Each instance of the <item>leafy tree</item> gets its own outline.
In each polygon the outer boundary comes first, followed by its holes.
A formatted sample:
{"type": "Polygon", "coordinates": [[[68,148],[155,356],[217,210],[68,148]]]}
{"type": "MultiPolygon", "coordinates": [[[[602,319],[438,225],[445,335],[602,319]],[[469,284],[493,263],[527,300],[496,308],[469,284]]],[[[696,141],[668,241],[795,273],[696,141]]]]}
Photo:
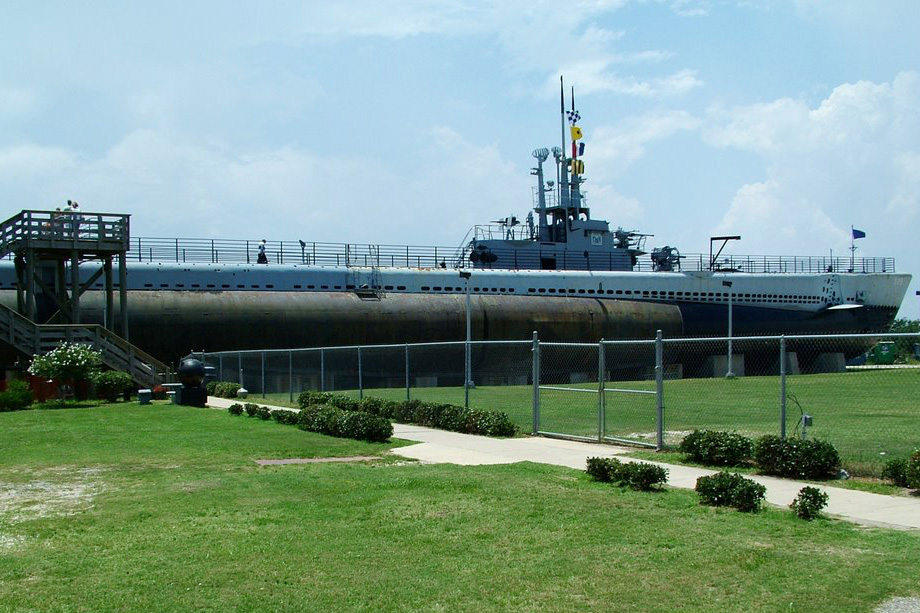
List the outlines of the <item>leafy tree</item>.
{"type": "MultiPolygon", "coordinates": [[[[899,338],[893,339],[895,346],[895,360],[899,362],[904,362],[914,353],[913,349],[914,343],[920,343],[920,338],[899,338]]],[[[889,326],[888,332],[897,333],[920,333],[920,320],[913,320],[905,318],[897,318],[889,326]]]]}

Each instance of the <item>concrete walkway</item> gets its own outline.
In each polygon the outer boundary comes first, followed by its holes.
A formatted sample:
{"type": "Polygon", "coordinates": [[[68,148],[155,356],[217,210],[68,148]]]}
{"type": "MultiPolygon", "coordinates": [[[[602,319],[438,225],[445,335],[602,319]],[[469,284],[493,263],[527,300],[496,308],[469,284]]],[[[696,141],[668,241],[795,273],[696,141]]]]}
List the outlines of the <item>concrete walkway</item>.
{"type": "MultiPolygon", "coordinates": [[[[449,463],[461,465],[505,464],[525,461],[563,466],[584,471],[588,457],[614,457],[634,450],[626,447],[539,437],[501,439],[457,433],[414,425],[394,424],[394,437],[419,442],[415,445],[393,449],[391,453],[429,463],[449,463]]],[[[767,487],[766,500],[772,504],[786,508],[803,486],[812,485],[827,493],[829,498],[825,513],[857,524],[905,529],[920,529],[920,496],[887,496],[830,486],[755,475],[747,476],[767,487]]],[[[668,469],[668,486],[694,489],[697,477],[713,474],[718,471],[654,462],[668,469]]],[[[225,408],[236,402],[257,402],[259,399],[231,400],[209,397],[208,405],[217,408],[225,408]]],[[[636,461],[622,457],[623,461],[636,461]]]]}

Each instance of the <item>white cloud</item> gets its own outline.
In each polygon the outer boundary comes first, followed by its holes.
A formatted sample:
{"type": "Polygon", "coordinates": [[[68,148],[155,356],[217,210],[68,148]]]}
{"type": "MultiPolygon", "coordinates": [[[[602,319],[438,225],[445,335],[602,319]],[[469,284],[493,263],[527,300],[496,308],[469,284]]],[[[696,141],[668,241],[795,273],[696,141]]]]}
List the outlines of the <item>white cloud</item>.
{"type": "Polygon", "coordinates": [[[743,235],[743,252],[821,255],[833,249],[836,255],[847,256],[851,225],[867,232],[867,238],[858,242],[857,257],[895,256],[899,271],[920,272],[920,258],[916,250],[916,222],[920,206],[920,83],[917,72],[903,72],[887,84],[864,81],[839,85],[814,109],[801,100],[781,99],[773,102],[730,109],[712,109],[704,134],[708,142],[718,147],[742,149],[760,156],[767,170],[764,180],[741,186],[714,232],[743,235]]]}
{"type": "Polygon", "coordinates": [[[671,5],[671,9],[680,16],[691,17],[708,15],[711,8],[711,3],[705,0],[674,0],[671,5]]]}
{"type": "MultiPolygon", "coordinates": [[[[680,132],[697,130],[701,124],[701,120],[685,111],[661,111],[630,118],[611,126],[602,126],[593,131],[591,135],[590,151],[592,162],[592,168],[606,169],[613,174],[620,174],[627,170],[631,164],[643,156],[649,143],[662,140],[680,132]]],[[[601,179],[609,178],[602,174],[601,179]]]]}
{"type": "Polygon", "coordinates": [[[615,224],[628,229],[632,229],[646,222],[646,211],[637,198],[624,195],[609,185],[600,184],[592,186],[587,192],[587,203],[594,213],[595,218],[607,218],[615,220],[615,224]]]}
{"type": "Polygon", "coordinates": [[[901,227],[916,227],[909,224],[916,224],[918,215],[920,211],[920,153],[911,151],[900,154],[894,161],[900,178],[894,194],[886,206],[885,213],[891,217],[893,223],[901,227]]]}
{"type": "Polygon", "coordinates": [[[526,171],[503,159],[496,144],[475,145],[447,126],[431,129],[428,146],[396,158],[397,169],[371,158],[320,156],[293,146],[242,152],[225,143],[188,141],[177,134],[137,129],[96,159],[82,158],[66,149],[31,145],[0,149],[0,176],[7,177],[4,194],[23,208],[51,208],[70,198],[78,200],[85,211],[132,213],[132,233],[137,236],[185,236],[395,244],[458,245],[468,227],[507,214],[520,215],[527,207],[530,188],[526,171]]]}

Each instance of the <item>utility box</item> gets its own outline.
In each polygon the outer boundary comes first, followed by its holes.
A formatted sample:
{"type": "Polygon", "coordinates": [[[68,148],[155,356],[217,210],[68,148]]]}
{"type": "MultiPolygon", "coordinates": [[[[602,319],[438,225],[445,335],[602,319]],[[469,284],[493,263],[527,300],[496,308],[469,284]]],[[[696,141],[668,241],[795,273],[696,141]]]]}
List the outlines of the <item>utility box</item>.
{"type": "Polygon", "coordinates": [[[891,341],[882,341],[869,350],[868,355],[868,362],[872,364],[883,365],[889,365],[894,363],[895,359],[895,344],[891,341]]]}

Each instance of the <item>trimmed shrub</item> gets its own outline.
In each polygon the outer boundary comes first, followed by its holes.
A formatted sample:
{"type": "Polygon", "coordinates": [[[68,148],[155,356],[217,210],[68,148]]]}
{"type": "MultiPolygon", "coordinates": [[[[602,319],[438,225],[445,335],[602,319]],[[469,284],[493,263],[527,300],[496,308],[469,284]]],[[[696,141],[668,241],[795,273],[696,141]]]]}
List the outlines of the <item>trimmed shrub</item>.
{"type": "Polygon", "coordinates": [[[232,415],[237,416],[241,415],[244,409],[242,404],[236,403],[228,407],[228,412],[232,415]]]}
{"type": "Polygon", "coordinates": [[[911,456],[907,463],[905,474],[907,485],[909,488],[920,489],[920,450],[916,450],[911,456]]]}
{"type": "Polygon", "coordinates": [[[90,379],[93,383],[95,387],[96,396],[104,399],[110,402],[114,402],[128,390],[132,388],[134,383],[131,377],[127,372],[110,370],[108,371],[98,371],[91,374],[90,379]]]}
{"type": "Polygon", "coordinates": [[[33,394],[28,383],[21,380],[9,380],[6,391],[0,392],[0,412],[6,412],[17,411],[26,409],[32,404],[33,398],[33,394]]]}
{"type": "Polygon", "coordinates": [[[758,512],[761,508],[763,502],[765,498],[766,490],[765,486],[749,479],[743,478],[734,490],[733,495],[732,506],[743,512],[758,512]]]}
{"type": "Polygon", "coordinates": [[[415,400],[397,402],[370,397],[366,397],[359,401],[348,396],[312,391],[304,391],[298,397],[298,404],[301,409],[321,405],[327,405],[346,411],[366,413],[402,423],[409,423],[458,432],[498,437],[509,437],[517,434],[517,428],[508,415],[502,412],[471,409],[449,404],[424,402],[415,400]]]}
{"type": "Polygon", "coordinates": [[[895,485],[901,487],[909,487],[907,479],[907,473],[908,459],[893,459],[886,462],[883,468],[881,475],[883,479],[888,479],[895,485]]]}
{"type": "Polygon", "coordinates": [[[343,395],[331,395],[327,403],[341,410],[350,411],[359,411],[359,401],[349,396],[343,395]]]}
{"type": "Polygon", "coordinates": [[[820,511],[827,505],[828,495],[815,487],[807,486],[801,489],[796,497],[789,506],[801,518],[809,521],[820,516],[820,511]]]}
{"type": "Polygon", "coordinates": [[[506,413],[497,411],[469,410],[465,429],[461,431],[495,437],[512,437],[516,435],[517,431],[517,427],[506,413]]]}
{"type": "Polygon", "coordinates": [[[679,450],[687,455],[689,460],[707,465],[726,466],[736,466],[744,464],[749,461],[753,453],[754,448],[752,440],[734,432],[730,432],[707,430],[695,430],[681,441],[679,450]]]}
{"type": "Polygon", "coordinates": [[[755,444],[754,458],[762,473],[785,477],[815,479],[827,479],[836,477],[840,466],[840,458],[838,452],[831,443],[817,439],[805,440],[791,438],[783,439],[774,435],[760,437],[755,444]]]}
{"type": "Polygon", "coordinates": [[[393,431],[392,424],[385,418],[358,411],[345,411],[329,405],[314,405],[301,410],[298,420],[298,427],[304,430],[340,437],[377,442],[383,442],[391,437],[393,431]]]}
{"type": "Polygon", "coordinates": [[[258,405],[251,403],[244,404],[244,409],[248,417],[254,417],[258,415],[259,407],[258,405]]]}
{"type": "Polygon", "coordinates": [[[210,382],[209,385],[213,383],[213,391],[210,386],[208,389],[208,394],[222,398],[232,399],[237,397],[237,392],[241,387],[239,383],[226,381],[217,381],[215,382],[210,382]]]}
{"type": "Polygon", "coordinates": [[[303,409],[309,406],[328,404],[333,395],[331,393],[307,390],[300,393],[298,397],[298,407],[303,409]]]}
{"type": "Polygon", "coordinates": [[[699,494],[701,503],[711,506],[732,506],[741,511],[756,512],[760,509],[765,496],[766,490],[764,486],[744,477],[737,473],[730,473],[726,471],[722,471],[717,474],[699,477],[696,482],[695,491],[699,494]]]}
{"type": "Polygon", "coordinates": [[[655,485],[664,485],[667,481],[668,470],[658,465],[640,462],[632,462],[628,463],[624,463],[617,475],[618,481],[623,485],[627,485],[633,489],[643,491],[649,491],[653,489],[655,485]]]}
{"type": "Polygon", "coordinates": [[[278,424],[292,425],[296,424],[298,419],[298,415],[295,411],[280,409],[271,410],[271,418],[275,420],[278,424]]]}
{"type": "Polygon", "coordinates": [[[733,494],[735,489],[743,478],[740,474],[722,471],[714,475],[701,476],[696,480],[695,490],[700,496],[701,503],[710,506],[731,506],[733,499],[733,494]]]}
{"type": "Polygon", "coordinates": [[[402,423],[419,423],[416,417],[416,415],[422,403],[417,398],[403,402],[396,403],[392,408],[392,414],[389,418],[402,423]]]}
{"type": "Polygon", "coordinates": [[[205,386],[207,394],[210,396],[216,396],[215,390],[218,383],[218,380],[211,380],[206,382],[205,386]]]}
{"type": "Polygon", "coordinates": [[[366,397],[358,402],[358,410],[370,414],[379,416],[381,413],[381,409],[385,401],[382,399],[375,397],[366,397]]]}
{"type": "Polygon", "coordinates": [[[586,471],[594,480],[602,482],[613,482],[619,485],[637,490],[648,491],[653,490],[653,486],[666,483],[668,471],[662,467],[648,463],[636,462],[625,463],[616,458],[605,458],[596,457],[588,458],[586,471]]]}
{"type": "Polygon", "coordinates": [[[613,458],[592,457],[587,459],[587,466],[586,471],[594,480],[602,482],[609,482],[613,480],[614,475],[617,475],[622,464],[620,460],[613,458]]]}
{"type": "Polygon", "coordinates": [[[255,412],[255,416],[262,420],[267,420],[271,419],[272,415],[272,411],[268,407],[262,406],[257,406],[255,412]]]}

